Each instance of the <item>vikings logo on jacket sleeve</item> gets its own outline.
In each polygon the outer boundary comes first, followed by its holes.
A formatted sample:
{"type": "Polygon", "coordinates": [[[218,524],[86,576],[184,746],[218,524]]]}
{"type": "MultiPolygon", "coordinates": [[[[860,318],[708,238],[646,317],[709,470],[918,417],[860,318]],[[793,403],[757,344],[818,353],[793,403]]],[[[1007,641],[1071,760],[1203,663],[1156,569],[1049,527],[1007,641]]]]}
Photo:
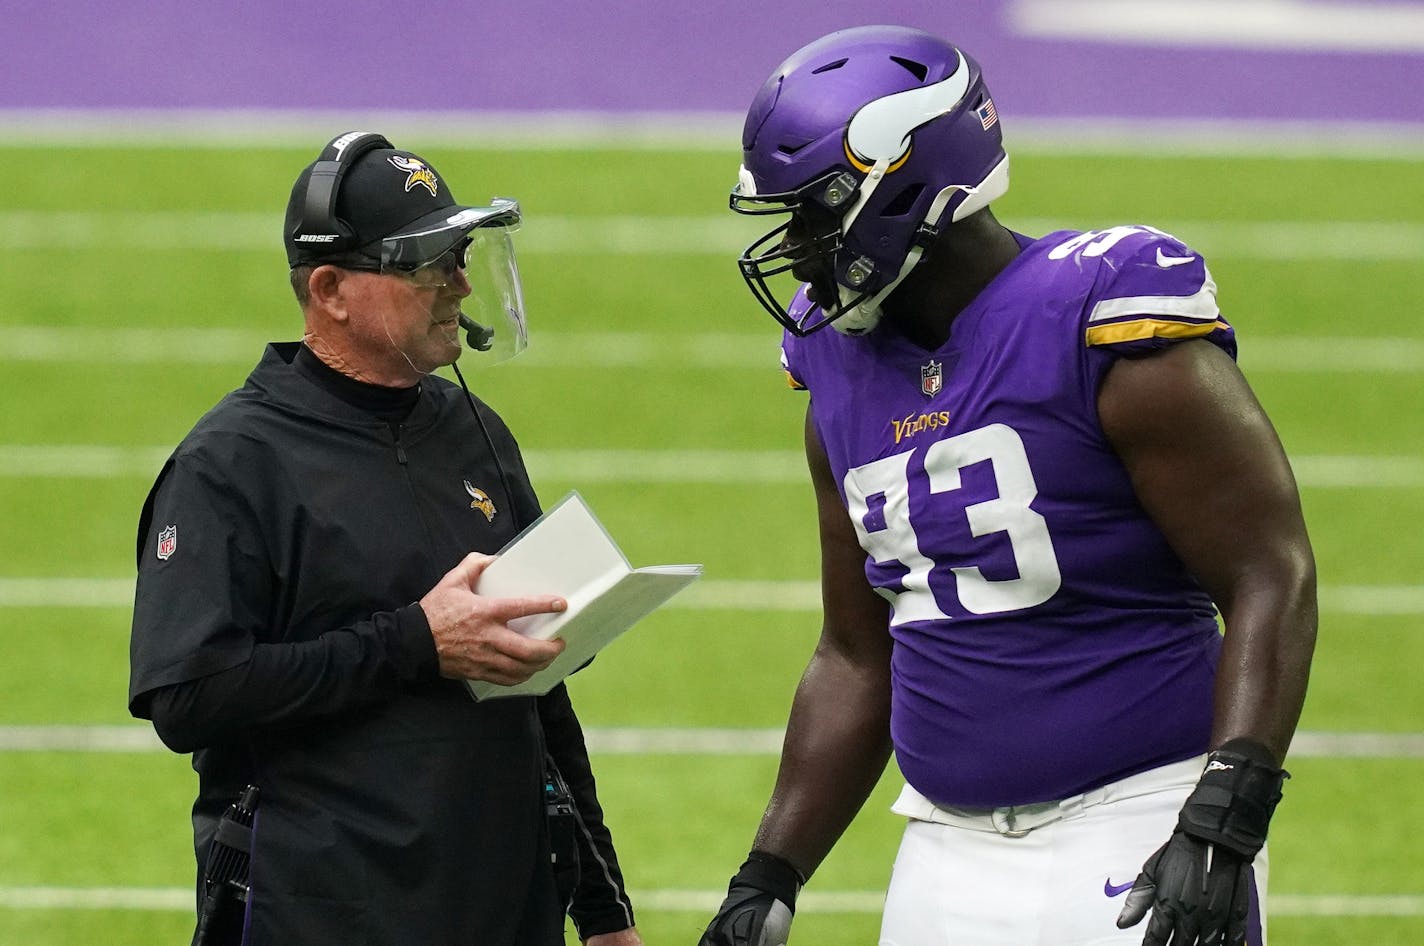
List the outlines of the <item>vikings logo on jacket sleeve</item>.
{"type": "Polygon", "coordinates": [[[947,342],[933,352],[914,345],[887,325],[861,338],[828,331],[782,341],[788,376],[812,393],[812,415],[866,559],[866,580],[893,608],[893,735],[900,768],[917,791],[944,804],[998,806],[1059,798],[1202,751],[1209,736],[1212,674],[1220,643],[1212,603],[1143,511],[1126,472],[1100,428],[1095,402],[1100,382],[1117,358],[1200,337],[1234,352],[1233,332],[1217,311],[1214,286],[1200,256],[1173,238],[1144,226],[1020,239],[1021,253],[956,319],[947,342]]]}

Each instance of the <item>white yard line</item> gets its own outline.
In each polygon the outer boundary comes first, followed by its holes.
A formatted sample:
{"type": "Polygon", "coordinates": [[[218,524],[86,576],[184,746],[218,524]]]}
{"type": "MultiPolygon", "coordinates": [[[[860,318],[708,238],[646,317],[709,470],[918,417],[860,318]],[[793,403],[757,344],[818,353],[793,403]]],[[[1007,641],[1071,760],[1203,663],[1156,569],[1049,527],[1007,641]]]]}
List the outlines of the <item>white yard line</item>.
{"type": "MultiPolygon", "coordinates": [[[[272,213],[200,211],[42,211],[0,210],[0,250],[72,249],[76,246],[121,245],[129,252],[144,250],[254,251],[280,257],[280,248],[274,241],[281,223],[272,213]]],[[[1181,220],[1148,221],[1173,232],[1211,259],[1409,261],[1424,258],[1424,223],[1371,221],[1245,221],[1181,220]]],[[[529,214],[518,238],[520,254],[713,255],[732,259],[768,226],[729,214],[691,216],[568,216],[529,214]]],[[[1068,221],[1045,218],[1009,218],[1004,222],[1026,233],[1044,233],[1067,227],[1101,226],[1133,221],[1068,221]]]]}
{"type": "MultiPolygon", "coordinates": [[[[0,149],[56,148],[173,147],[232,150],[278,147],[310,148],[312,128],[358,125],[381,128],[395,140],[420,140],[424,145],[485,150],[550,151],[624,150],[628,151],[713,152],[727,155],[733,170],[744,116],[740,113],[543,111],[523,112],[372,112],[241,109],[0,109],[0,149]]],[[[1315,159],[1322,157],[1417,160],[1424,156],[1424,129],[1415,123],[1241,119],[1230,118],[1150,119],[1053,118],[1004,115],[1006,145],[1013,154],[1098,154],[1136,157],[1196,155],[1315,159]]]]}
{"type": "MultiPolygon", "coordinates": [[[[268,341],[275,340],[257,332],[233,329],[24,326],[0,326],[0,361],[50,363],[101,362],[111,364],[177,365],[223,363],[250,367],[256,363],[268,341]]],[[[664,367],[674,371],[688,368],[747,369],[778,373],[780,336],[769,319],[764,333],[657,333],[615,332],[553,333],[533,328],[530,347],[514,364],[518,369],[539,367],[630,368],[664,367]]],[[[1409,339],[1355,339],[1363,348],[1379,347],[1380,353],[1393,353],[1399,364],[1408,370],[1424,370],[1424,338],[1415,342],[1416,352],[1408,352],[1409,339]],[[1407,354],[1404,360],[1398,359],[1402,344],[1407,354]]],[[[1316,354],[1320,362],[1330,364],[1328,353],[1353,348],[1350,339],[1325,339],[1317,353],[1302,351],[1304,358],[1316,354]]]]}
{"type": "Polygon", "coordinates": [[[1424,53],[1424,10],[1419,4],[1365,0],[1342,2],[1326,0],[1195,0],[1187,5],[1175,0],[1014,0],[1009,7],[1010,24],[1016,32],[1031,37],[1115,43],[1228,48],[1366,53],[1424,53]]]}
{"type": "MultiPolygon", "coordinates": [[[[0,326],[0,362],[173,366],[223,364],[248,367],[255,364],[269,338],[258,332],[237,329],[46,326],[0,326]]],[[[528,351],[513,365],[517,368],[686,369],[748,370],[770,375],[779,371],[779,338],[768,321],[765,333],[540,332],[535,328],[528,351]]],[[[1240,361],[1248,375],[1257,372],[1329,374],[1424,373],[1424,337],[1370,337],[1328,336],[1309,338],[1247,335],[1242,338],[1240,361]]]]}
{"type": "Polygon", "coordinates": [[[14,909],[69,910],[78,909],[179,912],[195,911],[195,891],[191,888],[169,887],[83,887],[61,886],[0,886],[0,908],[14,909]]]}
{"type": "MultiPolygon", "coordinates": [[[[815,580],[759,580],[703,579],[665,605],[669,610],[785,612],[814,614],[820,610],[820,588],[815,580]]],[[[0,608],[129,608],[132,604],[134,587],[131,578],[92,578],[0,577],[0,608]]],[[[1339,585],[1320,588],[1321,610],[1328,614],[1379,617],[1424,615],[1424,585],[1339,585]]]]}
{"type": "MultiPolygon", "coordinates": [[[[590,727],[584,732],[591,752],[601,755],[773,756],[780,754],[784,730],[775,728],[659,727],[590,727]]],[[[0,725],[0,752],[150,753],[167,751],[147,724],[97,725],[0,725]]],[[[1333,732],[1303,731],[1297,734],[1291,748],[1291,758],[1424,758],[1424,733],[1333,732]]]]}
{"type": "MultiPolygon", "coordinates": [[[[0,886],[0,908],[47,910],[116,910],[173,912],[192,912],[195,907],[194,890],[184,887],[124,887],[12,886],[0,886]]],[[[1271,894],[1268,907],[1272,916],[1380,916],[1413,917],[1424,915],[1424,895],[1271,894]]],[[[873,890],[807,890],[797,901],[798,912],[813,914],[877,914],[883,909],[885,893],[873,890]]],[[[652,912],[685,912],[712,915],[726,895],[724,890],[661,889],[630,891],[630,895],[640,910],[652,912]]]]}
{"type": "MultiPolygon", "coordinates": [[[[820,587],[816,580],[762,580],[702,579],[668,602],[667,609],[702,611],[815,612],[820,610],[820,587]]],[[[133,603],[134,582],[131,578],[0,577],[0,608],[129,608],[133,603]]],[[[1326,613],[1378,617],[1424,615],[1424,585],[1326,585],[1319,592],[1321,610],[1326,613]]]]}
{"type": "MultiPolygon", "coordinates": [[[[798,450],[530,450],[523,457],[535,481],[713,484],[799,484],[808,482],[804,456],[798,450]]],[[[172,449],[168,447],[132,447],[89,444],[0,444],[0,478],[55,478],[84,479],[151,478],[157,474],[172,449]]],[[[1301,487],[1341,489],[1424,487],[1424,456],[1302,455],[1290,459],[1301,487]]]]}

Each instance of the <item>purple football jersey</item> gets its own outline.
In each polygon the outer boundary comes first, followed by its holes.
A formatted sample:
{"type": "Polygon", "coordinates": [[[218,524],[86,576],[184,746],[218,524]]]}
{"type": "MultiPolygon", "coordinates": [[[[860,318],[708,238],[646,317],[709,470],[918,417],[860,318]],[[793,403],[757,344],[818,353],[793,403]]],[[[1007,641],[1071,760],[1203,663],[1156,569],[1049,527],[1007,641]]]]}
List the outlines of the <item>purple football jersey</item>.
{"type": "Polygon", "coordinates": [[[859,338],[825,330],[804,338],[784,336],[783,361],[793,383],[811,391],[813,418],[866,557],[866,578],[892,605],[893,736],[898,764],[909,783],[928,798],[952,806],[999,806],[1059,799],[1207,749],[1213,682],[1220,641],[1213,605],[1139,505],[1127,473],[1101,431],[1095,402],[1100,383],[1115,359],[1193,338],[1207,338],[1235,356],[1234,332],[1217,311],[1214,284],[1200,255],[1163,232],[1141,226],[1019,239],[1023,252],[955,319],[949,340],[935,352],[921,349],[887,326],[859,338]]]}

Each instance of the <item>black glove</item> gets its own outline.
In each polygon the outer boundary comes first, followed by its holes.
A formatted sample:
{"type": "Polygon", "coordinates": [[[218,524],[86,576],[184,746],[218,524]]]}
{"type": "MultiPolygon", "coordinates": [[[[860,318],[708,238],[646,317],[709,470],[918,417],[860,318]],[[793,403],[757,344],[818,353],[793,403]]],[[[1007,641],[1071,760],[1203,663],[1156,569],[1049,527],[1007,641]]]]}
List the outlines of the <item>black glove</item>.
{"type": "Polygon", "coordinates": [[[1241,946],[1245,941],[1250,898],[1249,865],[1265,842],[1269,821],[1281,796],[1281,786],[1288,773],[1225,748],[1212,753],[1200,781],[1185,803],[1172,837],[1148,859],[1127,897],[1116,924],[1121,929],[1137,924],[1151,908],[1143,946],[1212,946],[1241,946]]]}
{"type": "Polygon", "coordinates": [[[787,941],[796,898],[804,879],[792,865],[776,856],[753,850],[747,860],[730,881],[728,895],[699,941],[698,946],[783,946],[787,941]]]}

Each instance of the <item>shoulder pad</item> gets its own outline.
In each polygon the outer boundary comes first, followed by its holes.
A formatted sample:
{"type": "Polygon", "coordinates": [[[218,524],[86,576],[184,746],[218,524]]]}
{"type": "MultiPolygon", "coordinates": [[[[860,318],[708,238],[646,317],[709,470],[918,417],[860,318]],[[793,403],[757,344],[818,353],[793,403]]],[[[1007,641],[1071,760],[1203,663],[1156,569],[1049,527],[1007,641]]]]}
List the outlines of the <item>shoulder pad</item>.
{"type": "Polygon", "coordinates": [[[1148,226],[1123,226],[1075,235],[1053,248],[1048,255],[1053,260],[1072,259],[1082,270],[1095,269],[1094,284],[1085,304],[1085,343],[1090,346],[1126,346],[1126,350],[1156,348],[1172,341],[1232,332],[1229,325],[1220,317],[1215,284],[1201,255],[1170,234],[1148,226]]]}

